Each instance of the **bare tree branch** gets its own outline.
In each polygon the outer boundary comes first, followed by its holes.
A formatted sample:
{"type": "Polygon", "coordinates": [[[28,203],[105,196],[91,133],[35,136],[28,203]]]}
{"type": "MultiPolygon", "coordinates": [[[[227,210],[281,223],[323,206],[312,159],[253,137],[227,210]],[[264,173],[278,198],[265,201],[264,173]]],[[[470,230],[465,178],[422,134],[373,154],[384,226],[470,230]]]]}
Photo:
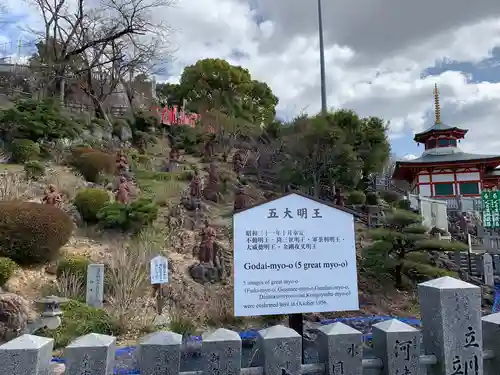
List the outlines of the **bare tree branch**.
{"type": "Polygon", "coordinates": [[[106,119],[102,104],[113,92],[119,84],[123,85],[131,105],[134,97],[134,91],[127,76],[132,77],[136,74],[150,72],[156,64],[160,64],[165,56],[170,56],[167,52],[169,29],[162,21],[156,21],[158,14],[165,13],[166,7],[170,6],[173,0],[103,0],[97,8],[85,3],[90,0],[30,0],[41,13],[44,23],[43,30],[34,30],[44,41],[40,59],[40,63],[49,68],[53,80],[52,91],[60,86],[61,77],[75,77],[78,85],[92,101],[98,115],[106,119]]]}

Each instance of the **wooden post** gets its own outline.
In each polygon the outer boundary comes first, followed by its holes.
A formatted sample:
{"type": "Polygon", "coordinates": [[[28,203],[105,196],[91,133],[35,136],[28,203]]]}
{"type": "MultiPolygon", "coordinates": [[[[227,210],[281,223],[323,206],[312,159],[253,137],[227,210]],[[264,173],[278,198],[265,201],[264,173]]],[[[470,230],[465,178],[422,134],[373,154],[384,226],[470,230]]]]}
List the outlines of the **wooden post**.
{"type": "Polygon", "coordinates": [[[156,304],[157,314],[160,315],[162,314],[164,305],[163,292],[163,288],[160,286],[163,284],[153,284],[153,296],[156,297],[156,304]]]}

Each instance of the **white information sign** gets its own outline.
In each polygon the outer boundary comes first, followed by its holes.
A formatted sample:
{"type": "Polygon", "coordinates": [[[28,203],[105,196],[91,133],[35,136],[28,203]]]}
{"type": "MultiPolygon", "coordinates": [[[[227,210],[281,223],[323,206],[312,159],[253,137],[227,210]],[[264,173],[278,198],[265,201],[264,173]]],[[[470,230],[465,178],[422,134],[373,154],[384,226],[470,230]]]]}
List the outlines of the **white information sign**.
{"type": "Polygon", "coordinates": [[[151,260],[150,264],[151,284],[161,284],[168,283],[168,258],[161,256],[157,256],[151,260]]]}
{"type": "Polygon", "coordinates": [[[352,214],[323,204],[305,196],[293,193],[234,215],[234,306],[235,316],[249,316],[355,310],[359,309],[355,240],[354,218],[352,214]]]}
{"type": "Polygon", "coordinates": [[[90,306],[98,308],[103,308],[104,272],[104,264],[89,264],[87,270],[86,300],[86,303],[90,306]]]}

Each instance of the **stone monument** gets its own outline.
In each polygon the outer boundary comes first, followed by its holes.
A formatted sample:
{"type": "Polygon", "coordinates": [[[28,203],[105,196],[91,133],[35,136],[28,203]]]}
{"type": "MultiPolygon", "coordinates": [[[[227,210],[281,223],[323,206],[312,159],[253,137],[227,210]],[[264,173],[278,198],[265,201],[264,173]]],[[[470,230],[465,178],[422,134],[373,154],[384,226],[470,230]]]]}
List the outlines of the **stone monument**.
{"type": "Polygon", "coordinates": [[[494,273],[493,260],[491,255],[487,253],[485,253],[482,257],[483,280],[486,285],[493,287],[495,286],[494,273]]]}

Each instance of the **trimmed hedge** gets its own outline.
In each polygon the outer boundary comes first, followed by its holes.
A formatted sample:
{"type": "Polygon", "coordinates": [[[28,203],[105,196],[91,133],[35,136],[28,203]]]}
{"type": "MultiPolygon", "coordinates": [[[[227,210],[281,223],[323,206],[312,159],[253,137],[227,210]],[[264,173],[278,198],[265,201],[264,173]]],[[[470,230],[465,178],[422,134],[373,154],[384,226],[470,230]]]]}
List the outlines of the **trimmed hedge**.
{"type": "Polygon", "coordinates": [[[6,256],[21,264],[36,264],[57,259],[61,247],[67,243],[72,233],[74,226],[70,217],[60,209],[54,206],[31,202],[11,201],[0,201],[0,256],[6,256]]]}
{"type": "Polygon", "coordinates": [[[83,220],[90,223],[94,223],[98,221],[97,215],[100,210],[109,203],[110,199],[107,191],[102,189],[96,188],[87,188],[79,191],[75,197],[74,204],[77,209],[82,217],[83,220]]]}
{"type": "Polygon", "coordinates": [[[103,174],[110,174],[114,173],[116,166],[115,158],[111,155],[100,151],[90,151],[82,154],[74,160],[74,165],[77,169],[87,181],[97,183],[103,174]]]}
{"type": "Polygon", "coordinates": [[[349,193],[347,199],[347,203],[351,205],[361,205],[365,204],[366,200],[366,195],[361,191],[353,191],[349,193]]]}
{"type": "Polygon", "coordinates": [[[24,163],[29,160],[37,159],[40,155],[40,146],[36,143],[28,139],[16,139],[12,141],[10,146],[11,156],[12,161],[16,163],[24,163]]]}

